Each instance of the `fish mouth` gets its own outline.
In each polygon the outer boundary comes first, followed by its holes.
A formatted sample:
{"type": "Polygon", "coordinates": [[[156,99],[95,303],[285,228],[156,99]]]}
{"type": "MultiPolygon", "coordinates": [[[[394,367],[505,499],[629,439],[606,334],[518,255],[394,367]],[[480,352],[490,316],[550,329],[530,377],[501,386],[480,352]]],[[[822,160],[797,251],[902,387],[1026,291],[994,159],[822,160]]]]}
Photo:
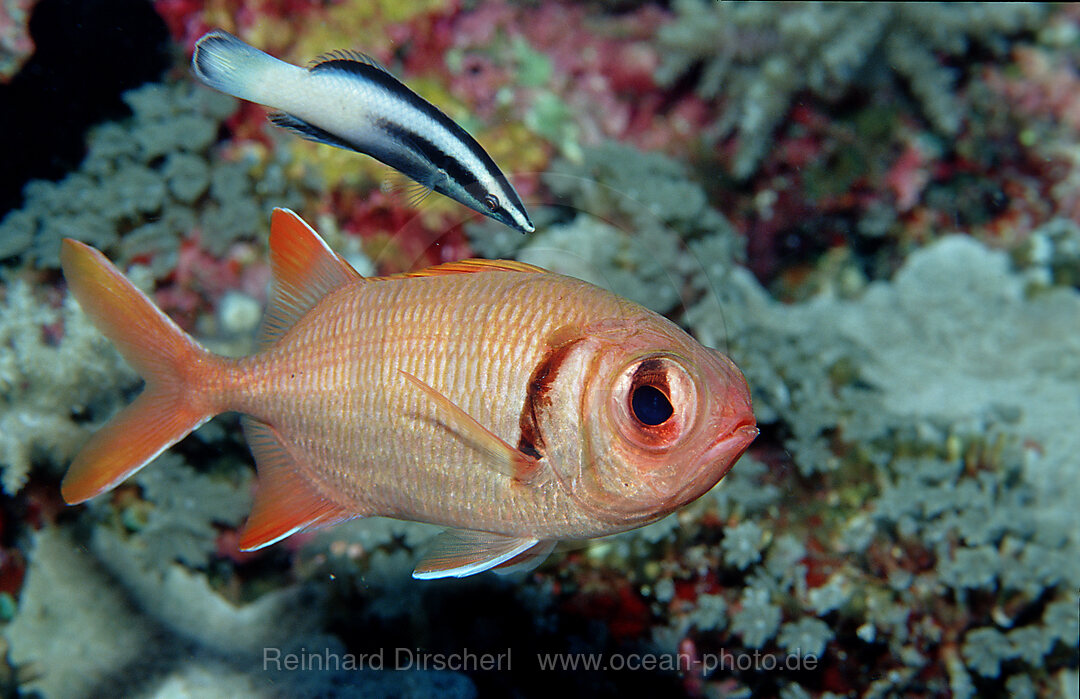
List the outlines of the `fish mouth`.
{"type": "Polygon", "coordinates": [[[699,466],[691,477],[687,478],[685,484],[675,496],[667,498],[671,502],[679,503],[679,506],[699,497],[723,479],[738,459],[760,432],[752,418],[750,419],[738,422],[732,429],[723,430],[720,437],[704,452],[699,462],[699,466]]]}
{"type": "Polygon", "coordinates": [[[704,461],[710,464],[724,461],[725,465],[723,470],[724,475],[759,434],[759,430],[753,420],[740,422],[733,428],[724,432],[706,451],[704,461]]]}

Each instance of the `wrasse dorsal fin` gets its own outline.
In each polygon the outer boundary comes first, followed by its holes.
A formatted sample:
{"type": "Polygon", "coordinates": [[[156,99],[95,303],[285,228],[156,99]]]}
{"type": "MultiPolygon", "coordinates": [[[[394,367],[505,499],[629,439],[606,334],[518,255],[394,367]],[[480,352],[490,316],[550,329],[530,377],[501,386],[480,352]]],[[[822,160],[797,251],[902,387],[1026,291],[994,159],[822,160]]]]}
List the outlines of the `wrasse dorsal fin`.
{"type": "Polygon", "coordinates": [[[448,577],[465,577],[485,571],[514,560],[542,542],[534,538],[521,538],[480,531],[453,529],[443,532],[434,539],[427,554],[417,566],[412,575],[415,579],[432,579],[448,577]]]}
{"type": "Polygon", "coordinates": [[[245,551],[256,550],[272,544],[300,531],[323,528],[363,514],[350,511],[325,498],[302,476],[303,472],[275,431],[266,424],[245,416],[242,421],[246,438],[256,459],[258,479],[255,501],[240,538],[239,547],[245,551]]]}
{"type": "Polygon", "coordinates": [[[324,297],[339,287],[363,279],[356,271],[330,249],[318,234],[290,209],[275,208],[272,214],[270,238],[270,252],[272,276],[271,298],[259,332],[258,344],[260,349],[271,345],[324,297]]]}
{"type": "Polygon", "coordinates": [[[516,449],[478,422],[474,418],[444,395],[418,378],[399,368],[399,373],[413,386],[427,396],[435,407],[438,417],[452,430],[462,437],[484,457],[484,464],[502,474],[520,481],[529,481],[539,470],[540,464],[537,459],[516,449]]]}
{"type": "Polygon", "coordinates": [[[379,61],[371,55],[359,51],[348,49],[340,49],[321,54],[310,61],[307,67],[312,71],[330,68],[342,68],[344,64],[353,63],[371,66],[393,77],[389,70],[379,61]]]}
{"type": "Polygon", "coordinates": [[[433,277],[457,274],[493,272],[550,273],[543,268],[528,264],[511,260],[492,260],[473,258],[446,263],[420,270],[379,277],[367,277],[368,280],[374,281],[422,277],[433,277]]]}

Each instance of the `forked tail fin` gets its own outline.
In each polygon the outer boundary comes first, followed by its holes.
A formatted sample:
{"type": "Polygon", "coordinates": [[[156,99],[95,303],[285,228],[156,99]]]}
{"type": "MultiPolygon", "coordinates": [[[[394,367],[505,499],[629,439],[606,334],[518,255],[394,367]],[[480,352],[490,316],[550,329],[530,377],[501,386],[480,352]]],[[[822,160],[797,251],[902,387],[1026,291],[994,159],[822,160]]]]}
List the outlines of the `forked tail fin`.
{"type": "Polygon", "coordinates": [[[61,246],[61,264],[70,290],[97,328],[116,345],[118,350],[147,383],[142,394],[93,435],[72,463],[60,486],[66,503],[80,503],[116,486],[221,410],[215,398],[224,380],[225,360],[207,352],[166,316],[96,249],[66,238],[61,246]]]}

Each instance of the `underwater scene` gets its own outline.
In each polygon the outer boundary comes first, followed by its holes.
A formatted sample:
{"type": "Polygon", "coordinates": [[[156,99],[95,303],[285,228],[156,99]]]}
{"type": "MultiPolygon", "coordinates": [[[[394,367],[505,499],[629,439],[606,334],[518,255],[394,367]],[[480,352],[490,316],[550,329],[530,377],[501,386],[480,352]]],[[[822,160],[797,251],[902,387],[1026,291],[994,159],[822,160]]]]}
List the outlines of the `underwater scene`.
{"type": "Polygon", "coordinates": [[[1080,6],[1018,3],[749,3],[706,0],[0,0],[0,604],[0,697],[784,697],[1080,697],[1080,6]]]}

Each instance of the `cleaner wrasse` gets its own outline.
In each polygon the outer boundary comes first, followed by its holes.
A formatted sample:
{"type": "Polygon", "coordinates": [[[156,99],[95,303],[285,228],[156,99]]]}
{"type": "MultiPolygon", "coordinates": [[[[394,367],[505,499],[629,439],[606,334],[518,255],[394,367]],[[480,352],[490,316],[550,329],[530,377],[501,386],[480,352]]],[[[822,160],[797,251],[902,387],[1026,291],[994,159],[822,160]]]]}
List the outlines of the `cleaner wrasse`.
{"type": "Polygon", "coordinates": [[[307,69],[289,64],[247,44],[231,34],[219,30],[203,35],[195,45],[191,64],[196,75],[205,84],[224,93],[278,110],[269,116],[272,123],[314,141],[370,155],[416,182],[419,187],[412,194],[417,201],[433,189],[476,211],[526,234],[535,229],[515,189],[481,146],[467,132],[436,107],[419,96],[366,55],[351,51],[336,51],[315,59],[307,69]]]}

